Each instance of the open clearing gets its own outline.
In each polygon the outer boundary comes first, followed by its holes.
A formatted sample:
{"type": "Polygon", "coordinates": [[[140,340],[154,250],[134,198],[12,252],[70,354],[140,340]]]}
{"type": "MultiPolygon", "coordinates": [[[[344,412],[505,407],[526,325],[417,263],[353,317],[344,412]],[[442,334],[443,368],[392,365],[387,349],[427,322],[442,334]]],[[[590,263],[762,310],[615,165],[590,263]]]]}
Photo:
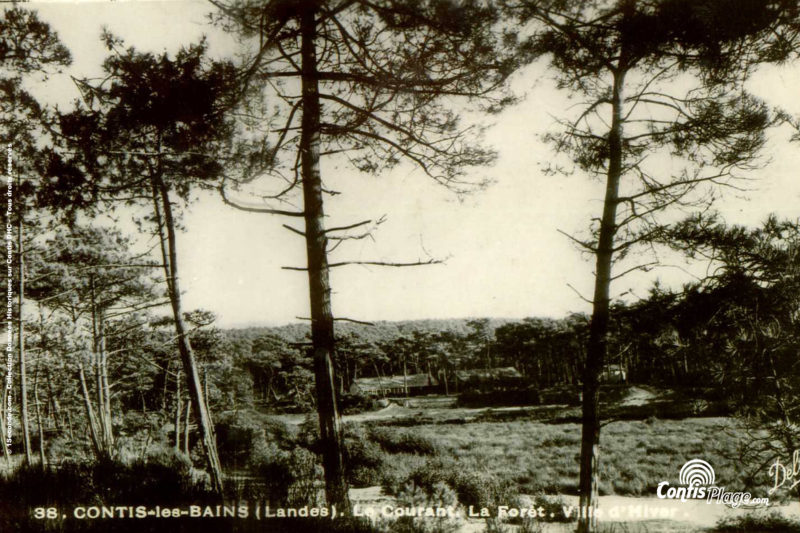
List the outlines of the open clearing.
{"type": "MultiPolygon", "coordinates": [[[[653,495],[659,482],[666,480],[675,482],[682,465],[692,458],[703,458],[714,467],[719,482],[737,490],[751,490],[754,495],[766,494],[768,479],[766,471],[752,483],[739,466],[737,443],[744,435],[730,418],[698,418],[681,420],[618,421],[609,423],[603,428],[600,455],[600,493],[637,496],[653,495]],[[720,439],[722,433],[729,438],[720,439]]],[[[507,422],[475,422],[463,424],[422,424],[412,428],[388,427],[385,431],[409,432],[432,439],[442,450],[441,455],[455,462],[458,468],[483,473],[514,482],[521,493],[576,494],[577,488],[580,427],[577,423],[551,424],[530,420],[516,420],[507,422]]],[[[428,459],[414,454],[398,454],[388,457],[395,468],[404,469],[423,466],[428,459]]]]}
{"type": "MultiPolygon", "coordinates": [[[[386,469],[402,479],[415,471],[443,468],[476,473],[511,482],[522,500],[556,495],[566,507],[577,506],[577,489],[580,428],[579,423],[558,421],[573,417],[580,409],[567,405],[497,408],[455,408],[447,397],[411,401],[407,406],[392,404],[381,410],[344,417],[347,422],[381,428],[382,432],[411,435],[434,442],[438,452],[435,456],[407,453],[386,454],[386,469]]],[[[744,471],[740,457],[741,447],[746,446],[747,436],[735,419],[727,417],[660,419],[651,416],[644,420],[611,420],[605,423],[601,435],[599,520],[608,532],[681,532],[710,530],[721,519],[765,511],[710,504],[700,500],[682,502],[656,498],[656,487],[664,480],[676,485],[681,467],[690,459],[701,458],[712,464],[716,474],[716,484],[730,491],[749,491],[753,497],[765,497],[770,486],[769,472],[744,471]]],[[[613,408],[641,408],[662,401],[673,393],[632,386],[607,405],[613,408]]],[[[353,489],[353,502],[374,506],[394,505],[395,501],[378,487],[353,489]]],[[[780,501],[787,495],[778,493],[772,500],[771,510],[779,510],[783,515],[800,519],[800,503],[780,501]]],[[[546,522],[533,523],[534,531],[557,533],[572,531],[575,524],[546,522]]],[[[465,532],[487,531],[487,523],[482,519],[462,520],[458,530],[465,532]]]]}
{"type": "MultiPolygon", "coordinates": [[[[672,532],[709,531],[720,519],[764,512],[695,500],[681,501],[658,499],[655,490],[663,480],[677,486],[680,469],[689,459],[700,458],[713,465],[717,485],[732,491],[750,492],[753,497],[765,497],[772,483],[767,471],[748,471],[742,466],[741,453],[749,438],[735,418],[723,416],[683,417],[689,401],[674,391],[647,387],[615,387],[607,393],[603,411],[612,414],[602,427],[600,454],[599,507],[605,532],[672,532]]],[[[564,405],[547,405],[500,407],[458,407],[454,397],[425,397],[395,400],[383,409],[344,416],[345,424],[379,429],[383,439],[395,442],[420,441],[430,450],[384,450],[384,471],[396,480],[412,479],[416,472],[449,471],[472,473],[509,484],[509,506],[548,497],[560,500],[557,508],[577,506],[577,483],[579,471],[580,407],[564,405]]],[[[352,489],[352,502],[377,508],[403,504],[379,486],[352,489]]],[[[771,509],[800,520],[800,505],[796,502],[786,504],[787,494],[780,491],[771,497],[771,509]]],[[[574,523],[541,522],[532,523],[533,531],[560,533],[574,530],[574,523]]],[[[458,532],[493,531],[484,519],[461,519],[458,532]]],[[[303,421],[303,415],[281,415],[282,420],[295,426],[303,421]]],[[[503,523],[504,531],[515,531],[517,526],[503,523]]]]}

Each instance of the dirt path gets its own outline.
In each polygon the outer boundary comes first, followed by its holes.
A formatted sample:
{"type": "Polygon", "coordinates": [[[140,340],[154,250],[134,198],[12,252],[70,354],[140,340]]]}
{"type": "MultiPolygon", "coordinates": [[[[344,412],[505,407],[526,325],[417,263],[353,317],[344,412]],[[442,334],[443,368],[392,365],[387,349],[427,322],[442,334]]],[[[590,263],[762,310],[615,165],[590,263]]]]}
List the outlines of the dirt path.
{"type": "Polygon", "coordinates": [[[624,406],[638,406],[647,404],[657,398],[657,395],[640,387],[632,386],[629,389],[625,397],[620,401],[619,405],[624,406]]]}
{"type": "MultiPolygon", "coordinates": [[[[471,408],[463,407],[405,407],[392,402],[389,406],[375,411],[370,411],[349,415],[345,415],[341,418],[346,422],[363,422],[417,419],[421,423],[440,423],[444,421],[458,419],[463,422],[472,420],[482,414],[489,412],[499,412],[526,411],[534,412],[538,410],[553,409],[554,406],[535,406],[485,407],[471,408]]],[[[298,414],[282,414],[273,416],[287,424],[298,425],[302,423],[306,415],[298,414]]]]}
{"type": "MultiPolygon", "coordinates": [[[[419,397],[407,401],[405,405],[400,404],[403,400],[392,401],[388,406],[377,410],[342,416],[345,422],[364,422],[405,420],[418,423],[440,423],[455,420],[462,422],[468,422],[485,414],[494,413],[500,415],[507,413],[530,414],[532,418],[551,418],[559,413],[578,415],[577,408],[557,404],[499,407],[456,407],[454,397],[439,398],[419,397]]],[[[618,408],[643,406],[660,399],[663,395],[638,386],[627,387],[622,398],[611,404],[618,408]]],[[[285,414],[274,416],[289,425],[299,425],[306,417],[301,414],[285,414]]]]}

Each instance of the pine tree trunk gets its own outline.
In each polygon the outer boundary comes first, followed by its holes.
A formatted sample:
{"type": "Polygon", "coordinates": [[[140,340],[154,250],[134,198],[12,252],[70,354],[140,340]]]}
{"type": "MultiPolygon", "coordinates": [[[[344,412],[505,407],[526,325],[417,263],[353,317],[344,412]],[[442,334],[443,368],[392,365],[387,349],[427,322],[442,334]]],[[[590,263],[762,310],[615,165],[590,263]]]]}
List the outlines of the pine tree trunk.
{"type": "Polygon", "coordinates": [[[585,371],[583,375],[583,405],[579,492],[579,515],[578,532],[583,533],[594,531],[596,527],[595,513],[597,508],[600,424],[599,401],[599,377],[606,354],[609,313],[611,274],[620,180],[622,171],[622,88],[624,80],[624,72],[615,72],[612,99],[612,122],[608,140],[609,164],[603,212],[599,232],[596,259],[596,272],[592,315],[589,334],[585,371]]]}
{"type": "Polygon", "coordinates": [[[162,390],[162,411],[166,413],[168,404],[167,400],[168,390],[168,381],[169,377],[168,372],[165,368],[164,373],[164,382],[162,390]]]}
{"type": "Polygon", "coordinates": [[[176,377],[176,390],[175,395],[176,401],[174,425],[175,430],[174,441],[174,448],[176,452],[180,451],[180,437],[181,433],[180,429],[181,423],[181,413],[183,408],[181,398],[181,373],[179,370],[176,377]]]}
{"type": "Polygon", "coordinates": [[[189,438],[190,434],[190,425],[191,407],[191,403],[187,402],[185,409],[183,436],[183,450],[187,457],[190,456],[189,438]]]}
{"type": "Polygon", "coordinates": [[[115,441],[114,439],[111,403],[110,385],[108,379],[108,355],[106,347],[105,319],[101,311],[99,324],[100,340],[100,369],[101,385],[103,389],[103,395],[104,403],[101,407],[108,433],[109,444],[112,450],[115,441]]]}
{"type": "MultiPolygon", "coordinates": [[[[211,408],[209,403],[210,393],[209,394],[208,379],[207,368],[204,364],[203,369],[203,376],[202,381],[204,396],[205,405],[207,412],[211,413],[211,408]]],[[[212,433],[214,433],[214,428],[213,419],[209,418],[209,422],[212,433]]]]}
{"type": "MultiPolygon", "coordinates": [[[[49,414],[53,422],[54,428],[59,435],[63,428],[63,423],[61,419],[61,414],[59,404],[53,389],[52,378],[49,367],[45,366],[44,371],[47,390],[48,402],[47,400],[49,414]]],[[[41,354],[49,353],[48,342],[47,336],[44,333],[46,328],[45,324],[44,315],[41,302],[39,305],[39,324],[41,335],[41,354]]]]}
{"type": "Polygon", "coordinates": [[[101,441],[97,418],[92,403],[91,398],[86,379],[83,363],[80,358],[82,356],[78,354],[78,373],[84,405],[87,417],[87,422],[89,426],[91,439],[97,460],[103,460],[108,457],[101,441]]]}
{"type": "Polygon", "coordinates": [[[43,470],[46,465],[46,460],[44,438],[44,434],[42,422],[39,393],[39,364],[37,363],[35,372],[34,373],[34,385],[33,390],[36,420],[38,429],[39,445],[40,466],[43,470]]]}
{"type": "Polygon", "coordinates": [[[70,435],[70,440],[74,440],[74,432],[71,418],[71,414],[69,408],[67,408],[66,411],[67,426],[69,437],[70,435]]]}
{"type": "Polygon", "coordinates": [[[407,377],[407,363],[406,358],[404,355],[403,364],[403,383],[404,395],[407,399],[408,396],[407,377]]]}
{"type": "Polygon", "coordinates": [[[103,391],[100,373],[99,353],[94,352],[92,358],[94,374],[95,398],[96,411],[98,419],[101,437],[103,442],[103,447],[107,450],[111,449],[108,447],[109,442],[108,433],[103,412],[104,399],[103,398],[103,391]]]}
{"type": "Polygon", "coordinates": [[[24,256],[23,225],[22,216],[19,214],[18,227],[18,251],[19,283],[18,306],[18,356],[20,388],[20,419],[22,430],[23,445],[25,453],[25,460],[26,464],[31,464],[32,460],[32,453],[30,432],[28,410],[27,387],[27,376],[25,351],[23,309],[25,280],[24,271],[24,256]]]}
{"type": "Polygon", "coordinates": [[[305,221],[305,234],[307,253],[313,354],[314,359],[317,405],[320,427],[327,504],[336,506],[339,513],[347,513],[350,509],[344,466],[341,421],[335,393],[335,380],[333,363],[334,343],[334,325],[331,304],[331,293],[327,255],[327,239],[325,234],[322,184],[320,168],[320,108],[316,60],[316,6],[311,2],[299,4],[300,16],[302,72],[302,102],[303,108],[300,145],[305,221]]]}
{"type": "Polygon", "coordinates": [[[62,431],[64,426],[60,406],[52,387],[52,377],[48,368],[46,371],[46,378],[48,397],[49,398],[51,414],[56,431],[60,434],[62,431]]]}
{"type": "Polygon", "coordinates": [[[385,398],[386,396],[382,381],[382,374],[379,369],[376,363],[373,362],[373,366],[376,372],[378,379],[379,388],[381,396],[385,398]]]}
{"type": "Polygon", "coordinates": [[[178,348],[187,382],[190,401],[196,417],[214,492],[223,495],[223,475],[210,415],[207,408],[194,354],[189,340],[186,326],[184,321],[178,273],[175,224],[168,190],[160,174],[156,172],[152,177],[155,214],[161,241],[165,272],[168,283],[168,289],[176,331],[178,348]],[[166,239],[163,231],[166,230],[166,239]],[[163,209],[163,222],[161,217],[163,209]]]}
{"type": "MultiPolygon", "coordinates": [[[[343,362],[342,367],[344,375],[340,377],[340,387],[339,394],[340,396],[348,392],[350,388],[350,361],[345,357],[343,362]]],[[[341,358],[341,354],[337,354],[340,358],[341,358]]]]}
{"type": "Polygon", "coordinates": [[[99,424],[100,436],[102,440],[102,446],[108,455],[112,456],[114,442],[110,411],[110,405],[108,397],[107,382],[105,378],[105,348],[103,311],[97,307],[94,278],[91,274],[89,279],[90,287],[92,321],[93,353],[97,406],[97,413],[99,424]]]}

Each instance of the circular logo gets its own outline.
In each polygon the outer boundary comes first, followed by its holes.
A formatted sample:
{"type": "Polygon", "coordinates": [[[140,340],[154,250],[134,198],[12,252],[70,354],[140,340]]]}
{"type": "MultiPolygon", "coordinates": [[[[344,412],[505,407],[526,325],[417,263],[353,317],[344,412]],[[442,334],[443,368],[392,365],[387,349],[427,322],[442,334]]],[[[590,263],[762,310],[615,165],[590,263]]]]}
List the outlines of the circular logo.
{"type": "Polygon", "coordinates": [[[684,485],[713,485],[715,478],[715,474],[713,469],[709,463],[700,459],[692,459],[684,464],[680,471],[679,478],[680,483],[684,485]]]}

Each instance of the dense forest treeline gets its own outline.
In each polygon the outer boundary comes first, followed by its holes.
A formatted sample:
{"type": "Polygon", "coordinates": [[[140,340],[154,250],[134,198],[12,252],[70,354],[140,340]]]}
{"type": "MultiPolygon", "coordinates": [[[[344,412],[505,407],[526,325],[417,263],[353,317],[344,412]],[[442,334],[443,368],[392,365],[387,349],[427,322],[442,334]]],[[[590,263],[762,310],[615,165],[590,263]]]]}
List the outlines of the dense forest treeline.
{"type": "MultiPolygon", "coordinates": [[[[128,251],[129,242],[113,230],[85,229],[44,239],[42,247],[31,246],[25,343],[30,355],[35,424],[41,424],[41,438],[87,435],[80,428],[89,427],[87,444],[99,455],[110,454],[135,433],[133,421],[150,420],[160,430],[140,439],[159,439],[185,451],[196,438],[189,421],[193,416],[178,357],[173,348],[174,334],[171,319],[147,309],[159,302],[148,266],[128,251]]],[[[722,260],[714,278],[673,291],[654,285],[648,297],[634,303],[616,302],[612,307],[608,363],[624,367],[629,383],[674,387],[715,387],[727,396],[746,399],[775,387],[775,378],[790,370],[797,324],[795,308],[799,282],[790,266],[798,251],[798,226],[772,219],[756,230],[707,224],[704,235],[685,235],[688,222],[675,227],[669,237],[674,246],[692,247],[697,252],[713,246],[722,260]],[[732,245],[741,240],[750,240],[750,248],[732,245]],[[751,254],[747,263],[740,255],[751,254]]],[[[349,395],[355,379],[428,373],[442,384],[461,370],[514,367],[524,379],[516,386],[536,390],[563,385],[579,386],[589,317],[574,313],[563,318],[421,320],[365,324],[343,323],[337,326],[337,347],[334,358],[339,396],[349,395]]],[[[215,326],[213,313],[195,310],[184,315],[211,413],[253,409],[265,412],[307,412],[314,407],[312,359],[309,353],[309,326],[301,323],[278,327],[222,329],[215,326]]]]}
{"type": "MultiPolygon", "coordinates": [[[[113,233],[95,229],[72,234],[68,257],[57,253],[56,241],[48,241],[48,260],[32,261],[30,293],[41,301],[28,307],[31,318],[25,341],[30,357],[34,403],[35,449],[57,461],[92,451],[100,457],[122,454],[137,455],[153,445],[190,453],[198,441],[177,355],[172,347],[174,336],[170,320],[140,308],[152,299],[142,269],[124,268],[124,257],[114,255],[114,242],[124,248],[126,241],[113,233]],[[57,287],[45,282],[53,271],[59,273],[57,287]],[[111,265],[97,272],[101,259],[111,265]],[[92,245],[102,244],[102,255],[92,245]]],[[[748,399],[773,396],[777,376],[791,373],[797,335],[796,308],[800,278],[786,275],[785,264],[798,254],[798,227],[773,221],[760,231],[715,228],[716,238],[753,238],[764,255],[747,266],[735,252],[712,282],[688,285],[679,293],[654,286],[648,297],[630,305],[620,302],[613,305],[609,363],[624,366],[629,383],[663,386],[715,388],[718,396],[741,401],[733,407],[749,409],[748,399]]],[[[515,367],[524,378],[517,386],[537,390],[555,386],[579,385],[588,316],[575,314],[562,318],[424,320],[341,325],[337,330],[336,364],[339,396],[350,396],[350,386],[356,378],[427,373],[443,382],[460,370],[515,367]]],[[[221,329],[214,326],[212,313],[197,311],[185,315],[211,412],[220,414],[224,427],[225,413],[253,410],[264,413],[307,412],[314,408],[312,360],[308,352],[308,325],[302,324],[263,328],[221,329]]],[[[780,406],[766,403],[762,407],[773,411],[780,406]]]]}
{"type": "MultiPolygon", "coordinates": [[[[131,242],[116,230],[77,226],[29,241],[24,340],[29,360],[34,449],[47,461],[80,455],[80,447],[102,459],[123,454],[137,454],[157,444],[189,453],[199,438],[179,356],[174,349],[173,319],[155,310],[166,302],[157,289],[158,277],[152,264],[131,251],[131,242]],[[74,440],[80,445],[61,448],[74,440]]],[[[775,387],[790,395],[798,334],[800,225],[771,218],[759,229],[728,226],[715,219],[687,220],[674,226],[661,237],[673,247],[695,254],[713,254],[717,264],[714,276],[674,291],[655,284],[647,297],[633,303],[616,302],[612,305],[607,363],[624,369],[628,383],[670,387],[710,388],[734,402],[733,408],[754,409],[748,400],[760,396],[775,399],[759,407],[774,414],[787,407],[775,387]]],[[[520,320],[486,318],[338,324],[334,359],[337,397],[347,405],[369,406],[368,398],[353,398],[352,384],[359,378],[427,374],[439,381],[439,392],[470,392],[453,386],[458,371],[514,367],[522,377],[512,387],[536,392],[551,387],[580,385],[589,316],[577,313],[561,318],[532,317],[520,320]]],[[[250,410],[266,413],[309,412],[315,407],[313,365],[307,323],[275,327],[223,329],[216,326],[213,313],[197,309],[183,315],[198,364],[198,374],[210,413],[250,410]]],[[[22,434],[16,430],[12,442],[20,446],[22,434]]]]}
{"type": "MultiPolygon", "coordinates": [[[[336,325],[336,331],[342,335],[355,334],[368,341],[379,342],[415,332],[432,333],[450,332],[462,335],[468,334],[472,329],[467,324],[472,320],[477,320],[481,317],[473,318],[401,320],[397,321],[376,321],[362,324],[350,322],[343,322],[336,325]]],[[[232,334],[236,332],[242,332],[248,334],[271,334],[280,337],[289,342],[303,342],[307,337],[310,330],[308,324],[300,322],[279,326],[251,326],[230,328],[226,330],[232,334]]],[[[494,329],[505,324],[517,320],[506,318],[488,318],[490,328],[494,329]]]]}

